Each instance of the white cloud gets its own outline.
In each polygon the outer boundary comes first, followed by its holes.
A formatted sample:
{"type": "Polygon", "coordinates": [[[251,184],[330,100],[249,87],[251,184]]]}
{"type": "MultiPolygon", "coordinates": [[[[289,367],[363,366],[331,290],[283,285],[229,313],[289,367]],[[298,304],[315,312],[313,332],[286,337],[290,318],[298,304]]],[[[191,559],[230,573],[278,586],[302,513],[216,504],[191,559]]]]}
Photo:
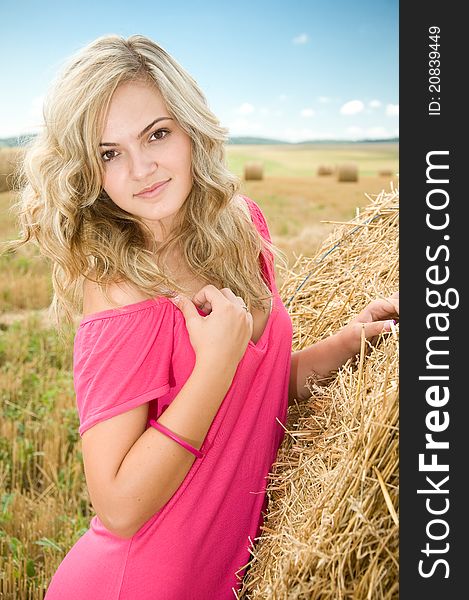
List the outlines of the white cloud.
{"type": "Polygon", "coordinates": [[[306,109],[302,109],[300,113],[302,117],[308,118],[313,116],[315,115],[315,111],[311,108],[304,108],[306,109]]]}
{"type": "Polygon", "coordinates": [[[324,96],[320,96],[317,98],[319,103],[325,104],[331,102],[331,98],[324,96]]]}
{"type": "Polygon", "coordinates": [[[366,137],[368,138],[375,139],[386,138],[391,137],[389,131],[385,128],[381,126],[376,126],[374,127],[368,128],[366,132],[366,137]]]}
{"type": "Polygon", "coordinates": [[[27,126],[24,121],[13,120],[8,118],[2,119],[0,116],[0,138],[7,138],[20,136],[25,134],[34,133],[38,133],[38,130],[33,130],[33,128],[27,126]]]}
{"type": "Polygon", "coordinates": [[[8,109],[5,114],[0,115],[0,137],[2,138],[19,136],[25,134],[32,134],[39,133],[43,126],[43,117],[42,112],[44,96],[37,96],[31,99],[29,106],[19,107],[16,114],[13,115],[13,111],[9,114],[8,109]]]}
{"type": "Polygon", "coordinates": [[[391,117],[395,116],[399,116],[399,105],[397,104],[387,104],[386,109],[386,115],[391,117]]]}
{"type": "Polygon", "coordinates": [[[238,107],[235,112],[238,114],[245,115],[250,114],[254,112],[254,107],[252,104],[245,102],[238,107]]]}
{"type": "Polygon", "coordinates": [[[382,105],[381,101],[377,100],[378,99],[374,99],[370,101],[368,105],[371,108],[378,108],[382,105]]]}
{"type": "Polygon", "coordinates": [[[334,139],[337,137],[335,134],[328,132],[319,132],[314,130],[310,128],[299,128],[289,127],[280,132],[276,133],[272,133],[271,137],[279,137],[280,139],[284,139],[291,142],[300,142],[308,140],[325,140],[334,139]]]}
{"type": "Polygon", "coordinates": [[[283,110],[279,109],[273,109],[269,107],[261,107],[258,111],[260,115],[264,116],[268,116],[279,117],[283,115],[283,110]]]}
{"type": "Polygon", "coordinates": [[[346,115],[353,115],[363,111],[364,107],[364,103],[362,101],[358,100],[353,100],[344,104],[340,109],[340,113],[346,115]]]}
{"type": "Polygon", "coordinates": [[[279,101],[284,102],[288,99],[288,96],[285,94],[280,94],[278,97],[279,101]]]}
{"type": "Polygon", "coordinates": [[[240,117],[228,123],[227,127],[229,131],[229,136],[235,136],[257,134],[261,133],[263,129],[261,125],[257,122],[253,122],[243,117],[240,117]]]}
{"type": "Polygon", "coordinates": [[[307,34],[303,33],[293,38],[292,42],[295,44],[304,44],[308,42],[309,40],[309,38],[307,34]]]}
{"type": "Polygon", "coordinates": [[[364,133],[364,131],[361,127],[355,126],[351,126],[346,129],[347,134],[354,138],[359,138],[363,137],[364,133]]]}

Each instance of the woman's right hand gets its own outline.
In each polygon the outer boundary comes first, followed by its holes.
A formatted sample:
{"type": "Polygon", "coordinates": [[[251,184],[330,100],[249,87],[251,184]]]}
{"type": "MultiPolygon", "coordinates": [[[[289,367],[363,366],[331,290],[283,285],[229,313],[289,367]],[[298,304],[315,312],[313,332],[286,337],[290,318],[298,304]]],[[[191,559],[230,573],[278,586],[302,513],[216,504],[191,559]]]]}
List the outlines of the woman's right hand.
{"type": "Polygon", "coordinates": [[[253,317],[244,307],[244,302],[241,297],[237,296],[228,288],[219,289],[210,284],[205,286],[194,295],[192,299],[180,294],[177,300],[171,299],[181,311],[184,317],[192,346],[196,355],[197,362],[206,363],[212,366],[218,365],[222,368],[231,367],[235,368],[243,356],[253,332],[253,317]],[[198,312],[196,306],[209,312],[206,316],[201,316],[198,312]]]}

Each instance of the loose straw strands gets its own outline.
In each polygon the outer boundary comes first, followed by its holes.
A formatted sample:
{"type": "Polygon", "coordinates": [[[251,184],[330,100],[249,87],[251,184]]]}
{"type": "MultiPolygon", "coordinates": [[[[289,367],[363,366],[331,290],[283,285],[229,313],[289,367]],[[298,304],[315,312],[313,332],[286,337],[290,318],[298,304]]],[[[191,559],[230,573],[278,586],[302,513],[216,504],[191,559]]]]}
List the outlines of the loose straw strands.
{"type": "MultiPolygon", "coordinates": [[[[272,468],[267,489],[269,503],[261,534],[251,552],[253,557],[238,596],[243,599],[374,600],[398,598],[398,325],[391,332],[381,335],[373,346],[363,336],[361,353],[340,369],[335,379],[328,385],[320,387],[310,378],[307,383],[311,398],[290,407],[285,438],[272,468]]],[[[293,349],[298,350],[336,331],[375,297],[386,297],[398,289],[398,191],[391,188],[391,192],[378,194],[351,223],[342,224],[325,242],[314,258],[298,257],[280,292],[288,304],[294,327],[293,349]]]]}

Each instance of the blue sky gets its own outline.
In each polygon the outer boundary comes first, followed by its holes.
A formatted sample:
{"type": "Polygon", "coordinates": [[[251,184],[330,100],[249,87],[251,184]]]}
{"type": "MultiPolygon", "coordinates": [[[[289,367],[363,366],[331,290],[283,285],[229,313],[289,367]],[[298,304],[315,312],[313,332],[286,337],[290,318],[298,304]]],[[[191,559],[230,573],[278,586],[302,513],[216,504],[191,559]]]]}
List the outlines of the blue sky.
{"type": "Polygon", "coordinates": [[[0,96],[0,138],[37,131],[41,124],[42,101],[49,84],[65,58],[100,35],[116,33],[125,37],[137,33],[150,37],[168,51],[195,79],[205,94],[211,109],[233,136],[243,135],[273,138],[296,142],[311,139],[352,139],[393,137],[398,135],[399,114],[398,65],[398,0],[325,0],[255,1],[237,0],[233,2],[214,1],[152,0],[83,1],[74,3],[47,1],[19,1],[13,2],[0,1],[2,76],[2,92],[0,96]]]}

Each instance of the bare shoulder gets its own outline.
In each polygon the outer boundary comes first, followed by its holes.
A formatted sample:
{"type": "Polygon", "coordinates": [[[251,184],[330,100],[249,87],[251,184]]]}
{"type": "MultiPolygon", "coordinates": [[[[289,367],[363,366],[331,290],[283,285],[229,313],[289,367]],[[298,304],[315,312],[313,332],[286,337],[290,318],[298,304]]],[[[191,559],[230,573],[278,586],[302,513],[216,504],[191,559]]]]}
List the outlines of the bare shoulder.
{"type": "MultiPolygon", "coordinates": [[[[124,306],[142,301],[149,298],[128,283],[122,282],[110,284],[107,291],[112,302],[109,302],[105,297],[102,286],[88,279],[84,279],[83,286],[83,317],[98,312],[124,306]]],[[[90,277],[94,277],[92,273],[90,277]]]]}

